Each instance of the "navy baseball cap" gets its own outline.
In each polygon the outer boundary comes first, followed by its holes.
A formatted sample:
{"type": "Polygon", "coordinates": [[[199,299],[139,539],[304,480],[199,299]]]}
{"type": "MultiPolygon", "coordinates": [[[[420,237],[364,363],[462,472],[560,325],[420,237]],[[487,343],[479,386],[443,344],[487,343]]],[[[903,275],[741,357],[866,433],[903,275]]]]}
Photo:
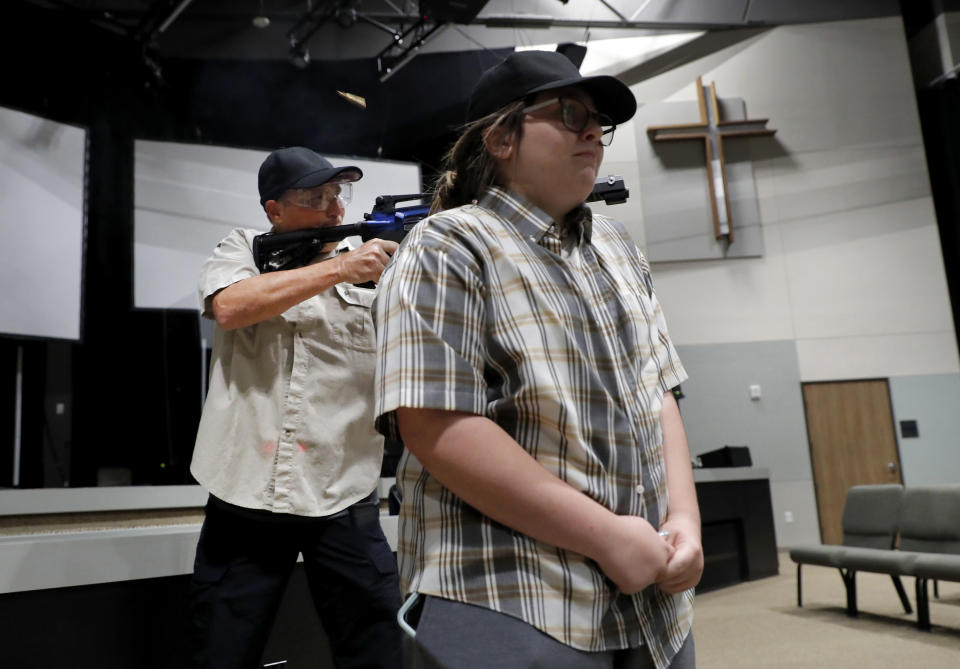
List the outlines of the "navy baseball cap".
{"type": "Polygon", "coordinates": [[[468,121],[474,121],[494,112],[512,102],[537,93],[570,86],[582,88],[590,94],[599,112],[609,116],[615,125],[631,119],[637,108],[636,100],[629,87],[615,77],[607,75],[583,77],[576,66],[563,53],[546,51],[529,50],[513,53],[502,62],[485,71],[471,93],[468,111],[468,121]]]}
{"type": "Polygon", "coordinates": [[[273,151],[264,161],[259,169],[258,182],[261,206],[265,205],[266,201],[278,199],[285,191],[295,188],[309,188],[321,185],[335,179],[346,181],[356,181],[362,178],[362,170],[355,166],[345,166],[335,167],[325,158],[305,147],[288,147],[273,151]]]}

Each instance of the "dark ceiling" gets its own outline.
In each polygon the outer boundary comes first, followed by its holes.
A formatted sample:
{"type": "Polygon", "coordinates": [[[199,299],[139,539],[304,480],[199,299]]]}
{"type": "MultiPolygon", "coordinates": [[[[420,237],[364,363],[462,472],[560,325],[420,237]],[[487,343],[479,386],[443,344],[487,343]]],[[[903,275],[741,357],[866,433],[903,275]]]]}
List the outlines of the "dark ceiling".
{"type": "Polygon", "coordinates": [[[239,59],[287,59],[293,51],[309,49],[314,60],[404,56],[419,43],[423,52],[507,47],[526,42],[542,43],[596,39],[615,34],[754,27],[895,15],[900,14],[899,0],[523,0],[458,0],[452,3],[439,0],[24,0],[33,5],[151,47],[160,57],[239,59]]]}
{"type": "MultiPolygon", "coordinates": [[[[322,147],[333,153],[355,153],[434,164],[462,118],[470,82],[517,44],[542,44],[683,31],[710,30],[702,39],[663,55],[672,65],[718,47],[707,44],[781,24],[898,15],[898,0],[460,0],[451,3],[438,0],[7,0],[0,36],[6,61],[29,58],[27,67],[10,69],[0,103],[86,126],[107,116],[132,126],[130,132],[139,137],[269,147],[298,142],[322,147]],[[365,98],[366,108],[358,109],[337,95],[340,90],[365,98]],[[26,49],[13,43],[28,34],[26,49]]],[[[655,59],[644,66],[660,68],[655,59]]]]}

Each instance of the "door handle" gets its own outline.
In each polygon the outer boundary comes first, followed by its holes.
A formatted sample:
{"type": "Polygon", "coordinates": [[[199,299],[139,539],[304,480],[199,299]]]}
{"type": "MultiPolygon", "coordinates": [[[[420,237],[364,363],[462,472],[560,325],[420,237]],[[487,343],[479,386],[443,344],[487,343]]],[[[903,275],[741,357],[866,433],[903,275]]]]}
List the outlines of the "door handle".
{"type": "Polygon", "coordinates": [[[891,461],[887,463],[887,468],[889,472],[894,473],[897,471],[897,467],[896,463],[891,461]]]}

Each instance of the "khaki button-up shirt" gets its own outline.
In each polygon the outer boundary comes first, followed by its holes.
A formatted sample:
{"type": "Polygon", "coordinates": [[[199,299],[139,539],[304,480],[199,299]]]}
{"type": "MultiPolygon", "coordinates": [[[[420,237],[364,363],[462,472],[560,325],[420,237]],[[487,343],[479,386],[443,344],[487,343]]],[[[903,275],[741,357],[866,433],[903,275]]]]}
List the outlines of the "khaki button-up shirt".
{"type": "MultiPolygon", "coordinates": [[[[375,336],[369,308],[375,291],[340,283],[281,314],[251,326],[230,331],[215,327],[209,387],[190,468],[193,476],[217,498],[241,507],[305,516],[325,516],[341,510],[368,495],[378,483],[384,442],[373,428],[373,387],[375,336]]],[[[260,231],[238,228],[220,242],[202,268],[199,289],[205,317],[212,318],[212,298],[220,289],[258,274],[252,255],[252,240],[260,231]]],[[[347,247],[342,243],[335,252],[319,257],[320,262],[347,247]]]]}

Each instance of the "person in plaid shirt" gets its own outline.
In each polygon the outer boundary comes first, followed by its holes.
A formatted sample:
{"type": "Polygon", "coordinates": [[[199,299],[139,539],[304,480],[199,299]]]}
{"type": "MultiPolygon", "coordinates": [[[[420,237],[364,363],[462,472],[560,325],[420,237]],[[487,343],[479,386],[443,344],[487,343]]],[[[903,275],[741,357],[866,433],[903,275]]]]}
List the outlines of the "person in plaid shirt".
{"type": "Polygon", "coordinates": [[[693,590],[703,570],[699,515],[687,442],[676,400],[670,391],[687,377],[670,340],[646,261],[622,225],[585,207],[614,126],[631,118],[637,105],[628,87],[612,76],[582,77],[571,62],[556,52],[522,51],[484,73],[471,94],[469,123],[447,157],[448,171],[438,181],[432,214],[409,233],[382,276],[374,306],[378,356],[375,383],[377,428],[388,437],[402,437],[407,449],[397,470],[401,502],[398,550],[402,591],[410,594],[400,621],[407,630],[404,662],[407,667],[671,667],[687,669],[696,665],[692,636],[693,590]]]}

